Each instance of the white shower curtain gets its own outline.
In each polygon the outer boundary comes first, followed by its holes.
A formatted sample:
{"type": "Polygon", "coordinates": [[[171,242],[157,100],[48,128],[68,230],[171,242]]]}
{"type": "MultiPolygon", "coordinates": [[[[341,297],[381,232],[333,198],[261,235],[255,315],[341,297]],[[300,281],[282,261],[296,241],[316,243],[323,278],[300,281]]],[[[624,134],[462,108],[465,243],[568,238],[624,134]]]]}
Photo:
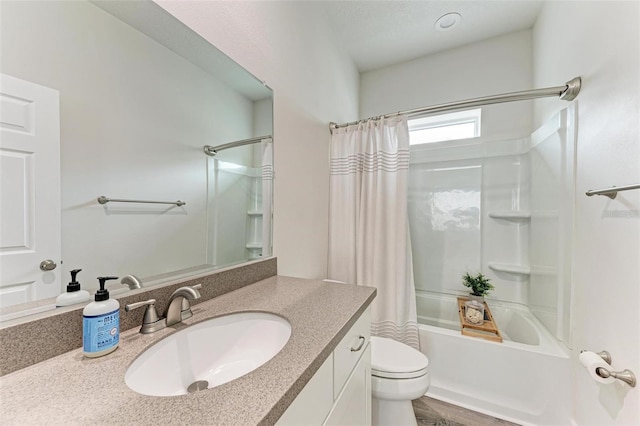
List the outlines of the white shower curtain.
{"type": "Polygon", "coordinates": [[[262,234],[262,256],[267,257],[272,255],[272,229],[273,199],[273,147],[272,138],[266,138],[261,141],[262,161],[262,207],[263,211],[262,234]]]}
{"type": "Polygon", "coordinates": [[[372,334],[392,338],[416,348],[419,344],[411,250],[409,235],[407,205],[409,154],[409,136],[406,115],[392,118],[381,118],[334,130],[331,142],[330,198],[328,278],[353,284],[377,287],[377,296],[372,305],[372,334]]]}

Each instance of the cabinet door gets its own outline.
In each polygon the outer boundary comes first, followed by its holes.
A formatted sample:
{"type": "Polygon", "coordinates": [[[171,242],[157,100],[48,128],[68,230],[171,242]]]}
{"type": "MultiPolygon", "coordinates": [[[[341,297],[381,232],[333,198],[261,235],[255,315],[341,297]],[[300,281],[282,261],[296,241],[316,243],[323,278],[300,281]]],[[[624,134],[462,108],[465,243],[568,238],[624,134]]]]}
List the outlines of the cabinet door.
{"type": "Polygon", "coordinates": [[[277,426],[298,426],[303,425],[308,426],[321,425],[327,416],[333,404],[332,391],[332,384],[333,356],[331,355],[323,364],[276,423],[277,426]]]}
{"type": "Polygon", "coordinates": [[[337,346],[334,351],[334,399],[337,399],[347,381],[370,339],[371,317],[371,308],[367,308],[337,346]]]}
{"type": "Polygon", "coordinates": [[[335,402],[333,409],[324,424],[328,426],[343,426],[347,425],[354,426],[371,426],[371,383],[370,344],[367,344],[363,354],[353,371],[342,391],[335,402]]]}

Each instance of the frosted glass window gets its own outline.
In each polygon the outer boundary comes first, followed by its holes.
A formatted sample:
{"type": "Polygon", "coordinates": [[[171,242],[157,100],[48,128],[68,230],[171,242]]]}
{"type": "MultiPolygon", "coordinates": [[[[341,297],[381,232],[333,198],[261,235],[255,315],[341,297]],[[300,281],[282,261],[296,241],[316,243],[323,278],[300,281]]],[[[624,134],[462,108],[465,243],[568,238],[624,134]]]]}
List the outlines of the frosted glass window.
{"type": "Polygon", "coordinates": [[[410,145],[415,145],[429,143],[478,137],[481,135],[481,109],[476,109],[472,110],[464,111],[454,113],[423,117],[409,120],[410,141],[410,145]]]}

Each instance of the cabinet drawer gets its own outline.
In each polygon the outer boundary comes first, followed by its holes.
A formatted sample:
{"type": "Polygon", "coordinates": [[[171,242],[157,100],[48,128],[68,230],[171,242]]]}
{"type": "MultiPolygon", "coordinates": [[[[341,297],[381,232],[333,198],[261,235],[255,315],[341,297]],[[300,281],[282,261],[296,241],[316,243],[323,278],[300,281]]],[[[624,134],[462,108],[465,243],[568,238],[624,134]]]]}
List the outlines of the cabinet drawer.
{"type": "Polygon", "coordinates": [[[357,321],[347,333],[334,350],[334,385],[333,398],[337,398],[356,364],[360,358],[368,344],[370,339],[370,332],[371,316],[370,309],[368,307],[357,321]]]}

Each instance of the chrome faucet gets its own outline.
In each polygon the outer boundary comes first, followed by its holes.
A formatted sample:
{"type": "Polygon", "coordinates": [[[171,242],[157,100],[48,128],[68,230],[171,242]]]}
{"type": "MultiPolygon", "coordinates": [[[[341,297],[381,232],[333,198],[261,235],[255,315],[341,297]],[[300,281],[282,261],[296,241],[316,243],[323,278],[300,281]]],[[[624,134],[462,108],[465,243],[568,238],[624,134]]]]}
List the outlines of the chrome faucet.
{"type": "Polygon", "coordinates": [[[164,315],[166,319],[166,326],[171,326],[180,322],[184,319],[189,318],[192,314],[188,301],[199,299],[201,296],[196,288],[186,286],[177,289],[170,296],[164,315]],[[183,308],[184,301],[187,301],[186,309],[183,308]]]}
{"type": "Polygon", "coordinates": [[[198,291],[202,286],[199,284],[192,287],[187,286],[179,288],[172,293],[170,297],[163,317],[158,316],[155,306],[155,299],[128,304],[124,307],[126,312],[144,306],[146,306],[140,333],[144,334],[148,334],[176,324],[192,316],[189,300],[199,299],[201,296],[198,291]]]}

